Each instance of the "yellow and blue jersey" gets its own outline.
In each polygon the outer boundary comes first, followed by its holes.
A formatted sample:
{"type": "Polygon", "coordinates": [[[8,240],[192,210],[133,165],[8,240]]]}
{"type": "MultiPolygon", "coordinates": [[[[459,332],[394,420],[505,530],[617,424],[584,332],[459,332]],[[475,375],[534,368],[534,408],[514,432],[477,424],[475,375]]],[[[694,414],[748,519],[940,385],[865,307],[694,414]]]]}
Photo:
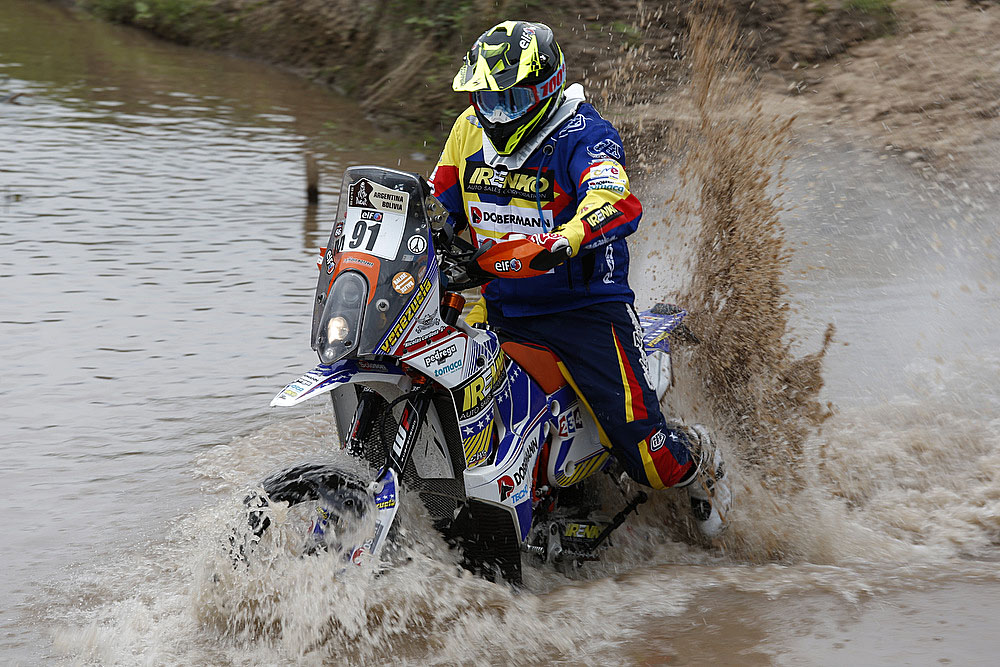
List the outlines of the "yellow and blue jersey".
{"type": "Polygon", "coordinates": [[[643,211],[640,203],[631,191],[624,167],[624,151],[618,131],[589,104],[581,103],[576,114],[559,126],[517,169],[490,166],[484,158],[482,129],[471,106],[457,118],[430,181],[435,195],[450,213],[450,222],[460,229],[467,226],[477,247],[484,239],[500,240],[515,232],[527,235],[552,231],[567,236],[574,251],[573,258],[543,275],[530,278],[495,278],[483,289],[486,299],[511,317],[556,313],[598,303],[614,301],[632,303],[635,297],[628,284],[629,253],[625,237],[636,230],[643,211]]]}

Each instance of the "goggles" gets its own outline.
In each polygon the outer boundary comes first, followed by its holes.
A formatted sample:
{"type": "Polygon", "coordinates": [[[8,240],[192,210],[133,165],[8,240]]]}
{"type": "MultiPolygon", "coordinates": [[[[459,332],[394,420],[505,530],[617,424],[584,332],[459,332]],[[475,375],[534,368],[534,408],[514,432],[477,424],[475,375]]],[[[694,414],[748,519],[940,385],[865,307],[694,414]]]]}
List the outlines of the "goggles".
{"type": "Polygon", "coordinates": [[[472,93],[472,102],[485,119],[492,123],[505,123],[518,119],[526,113],[535,105],[557,92],[562,85],[565,73],[565,65],[560,62],[560,66],[550,78],[536,85],[524,85],[516,86],[500,91],[483,90],[472,93]]]}

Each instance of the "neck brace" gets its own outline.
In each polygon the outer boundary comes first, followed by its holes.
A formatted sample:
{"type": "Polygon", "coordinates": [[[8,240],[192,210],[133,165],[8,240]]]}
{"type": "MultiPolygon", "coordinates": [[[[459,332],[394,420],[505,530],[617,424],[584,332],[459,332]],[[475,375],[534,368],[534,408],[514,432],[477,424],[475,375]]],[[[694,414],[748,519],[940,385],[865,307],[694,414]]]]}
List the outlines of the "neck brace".
{"type": "Polygon", "coordinates": [[[523,145],[510,155],[506,156],[499,155],[485,133],[483,133],[483,149],[484,161],[491,167],[503,167],[509,171],[520,168],[527,160],[556,129],[575,114],[580,104],[585,101],[584,89],[580,83],[574,83],[568,87],[565,93],[563,102],[550,119],[523,145]]]}

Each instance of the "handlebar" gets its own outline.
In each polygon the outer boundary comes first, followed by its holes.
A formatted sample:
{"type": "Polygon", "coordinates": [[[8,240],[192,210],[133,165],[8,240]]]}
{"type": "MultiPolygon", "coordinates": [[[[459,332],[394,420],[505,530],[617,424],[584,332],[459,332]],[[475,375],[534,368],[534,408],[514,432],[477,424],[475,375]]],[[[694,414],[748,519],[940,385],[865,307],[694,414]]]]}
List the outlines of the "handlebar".
{"type": "Polygon", "coordinates": [[[449,290],[461,291],[482,285],[497,277],[510,278],[523,278],[541,275],[567,260],[571,256],[568,248],[553,253],[526,238],[507,239],[499,241],[485,239],[478,248],[456,235],[448,225],[434,233],[435,247],[440,250],[442,272],[449,290]]]}

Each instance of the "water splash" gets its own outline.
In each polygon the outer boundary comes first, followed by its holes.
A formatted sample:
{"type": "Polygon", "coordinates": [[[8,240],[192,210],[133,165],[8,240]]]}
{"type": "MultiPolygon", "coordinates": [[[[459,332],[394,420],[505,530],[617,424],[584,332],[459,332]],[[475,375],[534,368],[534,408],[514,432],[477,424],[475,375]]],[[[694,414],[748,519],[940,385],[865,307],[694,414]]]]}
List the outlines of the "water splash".
{"type": "MultiPolygon", "coordinates": [[[[691,311],[690,325],[702,342],[677,354],[680,380],[671,406],[680,414],[711,423],[727,453],[738,500],[730,531],[720,544],[731,557],[753,561],[843,563],[859,559],[886,562],[950,558],[963,549],[979,550],[996,541],[995,488],[983,480],[997,453],[997,426],[984,420],[982,411],[967,417],[969,396],[978,404],[991,390],[974,393],[957,381],[929,407],[922,400],[838,411],[819,397],[824,385],[823,363],[836,332],[828,324],[818,350],[799,357],[791,319],[793,307],[786,276],[792,256],[782,223],[783,169],[791,153],[791,119],[767,113],[757,84],[742,55],[747,50],[732,22],[714,12],[691,15],[690,80],[684,93],[675,97],[676,117],[669,140],[669,153],[684,156],[676,171],[678,184],[660,221],[675,244],[688,247],[688,282],[676,299],[691,311]],[[963,497],[960,488],[974,490],[970,497],[963,497]]],[[[696,535],[684,517],[684,499],[667,495],[656,498],[655,512],[668,518],[672,534],[695,541],[696,535]]]]}

